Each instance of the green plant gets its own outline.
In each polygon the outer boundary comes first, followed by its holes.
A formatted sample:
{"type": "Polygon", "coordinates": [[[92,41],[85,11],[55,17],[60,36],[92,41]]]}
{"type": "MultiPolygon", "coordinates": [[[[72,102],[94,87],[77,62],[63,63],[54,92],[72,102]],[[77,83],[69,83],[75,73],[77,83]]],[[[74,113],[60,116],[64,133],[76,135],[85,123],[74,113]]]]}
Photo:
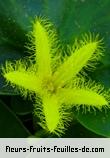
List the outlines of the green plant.
{"type": "MultiPolygon", "coordinates": [[[[24,62],[25,58],[27,67],[31,66],[29,62],[30,57],[34,59],[32,50],[29,50],[25,47],[27,42],[29,47],[30,43],[27,35],[32,29],[32,22],[35,17],[41,15],[51,20],[58,32],[58,36],[64,47],[62,52],[58,51],[61,56],[62,64],[64,57],[69,56],[69,48],[73,48],[72,47],[75,39],[80,39],[82,34],[83,35],[86,33],[91,32],[93,41],[97,38],[92,34],[96,35],[99,34],[100,36],[99,40],[103,38],[104,46],[104,55],[100,60],[97,65],[93,72],[89,69],[84,68],[86,72],[86,83],[90,78],[90,80],[100,84],[104,86],[104,91],[108,91],[110,88],[110,40],[109,36],[110,32],[110,0],[89,0],[85,1],[79,0],[45,0],[47,1],[39,0],[5,0],[0,2],[0,65],[5,66],[5,62],[8,61],[14,66],[15,61],[22,59],[24,62]],[[65,45],[70,45],[68,49],[65,45]]],[[[56,137],[56,135],[47,133],[40,127],[38,123],[40,119],[33,116],[33,104],[36,103],[32,95],[27,95],[30,97],[25,97],[25,99],[18,93],[18,89],[14,91],[16,86],[14,84],[14,88],[5,82],[3,75],[0,76],[0,137],[23,137],[28,137],[32,135],[36,137],[56,137]],[[28,99],[32,96],[32,99],[28,99]]],[[[93,137],[110,137],[110,108],[105,108],[105,106],[100,110],[92,106],[89,111],[88,106],[72,106],[66,110],[71,116],[67,119],[72,121],[66,121],[69,126],[65,128],[66,130],[62,137],[78,138],[93,137]]],[[[89,40],[91,36],[88,34],[89,40]]],[[[103,46],[102,41],[100,44],[103,46]]],[[[0,70],[0,75],[1,73],[1,68],[0,70]]]]}
{"type": "Polygon", "coordinates": [[[3,74],[8,83],[9,83],[18,90],[19,89],[22,95],[26,97],[28,94],[35,94],[36,105],[34,103],[34,114],[40,117],[40,124],[43,128],[51,133],[54,133],[59,135],[63,132],[68,121],[70,121],[70,111],[67,110],[75,106],[78,110],[82,104],[86,110],[90,110],[92,106],[92,108],[96,108],[100,110],[104,107],[109,107],[109,92],[104,90],[104,87],[96,83],[91,81],[84,73],[84,69],[94,68],[94,66],[103,54],[102,52],[103,50],[102,40],[99,40],[98,36],[94,37],[93,35],[85,35],[82,40],[76,40],[72,47],[68,46],[68,53],[69,55],[65,57],[61,57],[59,52],[65,51],[61,47],[58,40],[57,34],[51,23],[47,19],[36,18],[33,26],[33,30],[31,33],[31,46],[27,46],[34,52],[28,59],[28,61],[24,60],[17,61],[14,65],[12,62],[6,62],[6,66],[2,68],[3,74]]]}

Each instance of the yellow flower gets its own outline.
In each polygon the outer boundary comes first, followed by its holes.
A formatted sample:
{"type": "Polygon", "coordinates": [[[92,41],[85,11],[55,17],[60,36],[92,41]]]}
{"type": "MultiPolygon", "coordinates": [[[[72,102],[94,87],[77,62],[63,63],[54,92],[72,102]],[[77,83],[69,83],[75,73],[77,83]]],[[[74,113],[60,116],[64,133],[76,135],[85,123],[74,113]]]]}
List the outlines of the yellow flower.
{"type": "Polygon", "coordinates": [[[28,60],[18,61],[14,64],[7,62],[5,68],[2,68],[3,72],[3,75],[7,82],[11,83],[11,85],[20,90],[22,95],[27,96],[27,93],[35,93],[36,102],[34,106],[34,114],[40,118],[40,125],[45,129],[49,131],[54,133],[59,134],[63,132],[65,128],[65,124],[70,120],[68,109],[74,106],[78,108],[82,105],[88,109],[90,109],[90,107],[94,107],[100,109],[105,106],[109,105],[109,98],[107,93],[102,86],[93,82],[85,77],[84,73],[84,69],[90,68],[95,66],[94,65],[99,59],[102,55],[102,42],[98,39],[97,35],[94,39],[91,35],[89,36],[86,35],[83,40],[75,42],[72,48],[69,48],[70,55],[65,57],[64,56],[62,60],[60,57],[60,53],[59,52],[63,51],[59,45],[56,32],[52,24],[48,20],[37,18],[34,23],[33,27],[33,31],[31,33],[31,43],[34,43],[31,47],[34,52],[28,60]]]}

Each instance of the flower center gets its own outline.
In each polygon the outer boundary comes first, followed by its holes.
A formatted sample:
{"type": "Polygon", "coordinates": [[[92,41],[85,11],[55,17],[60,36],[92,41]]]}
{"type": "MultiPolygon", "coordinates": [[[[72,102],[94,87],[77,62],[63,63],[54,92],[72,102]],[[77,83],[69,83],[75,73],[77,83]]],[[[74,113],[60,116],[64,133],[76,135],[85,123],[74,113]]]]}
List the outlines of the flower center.
{"type": "Polygon", "coordinates": [[[49,92],[51,93],[55,93],[56,91],[56,89],[52,80],[50,79],[45,79],[43,82],[43,88],[49,92]]]}

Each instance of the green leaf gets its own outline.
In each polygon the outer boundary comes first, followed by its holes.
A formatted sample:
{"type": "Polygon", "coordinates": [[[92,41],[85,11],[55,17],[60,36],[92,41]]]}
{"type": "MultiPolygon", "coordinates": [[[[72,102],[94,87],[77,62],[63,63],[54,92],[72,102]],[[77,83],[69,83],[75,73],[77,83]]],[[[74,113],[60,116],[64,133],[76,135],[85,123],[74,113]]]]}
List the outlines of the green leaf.
{"type": "Polygon", "coordinates": [[[101,112],[97,111],[93,112],[92,110],[92,112],[82,113],[81,109],[79,112],[76,112],[74,113],[77,120],[86,128],[91,131],[95,133],[106,137],[110,137],[110,110],[105,111],[101,112]]]}
{"type": "Polygon", "coordinates": [[[89,130],[79,123],[78,122],[76,123],[72,122],[74,123],[71,123],[71,124],[68,128],[63,136],[63,138],[102,138],[103,136],[97,134],[89,130]]]}
{"type": "Polygon", "coordinates": [[[27,136],[32,135],[30,133],[24,126],[18,118],[5,104],[0,100],[0,137],[3,138],[3,137],[7,138],[11,137],[14,138],[23,137],[21,138],[25,137],[29,137],[27,136]]]}
{"type": "Polygon", "coordinates": [[[62,39],[67,42],[74,39],[75,38],[83,33],[87,33],[89,31],[101,34],[108,38],[107,35],[110,31],[109,27],[110,25],[110,20],[109,11],[110,1],[108,0],[102,1],[104,0],[90,0],[86,1],[78,0],[73,0],[67,1],[69,0],[64,0],[63,5],[63,6],[65,9],[63,11],[60,28],[60,34],[62,39]]]}
{"type": "Polygon", "coordinates": [[[11,106],[12,108],[15,113],[21,115],[25,115],[29,114],[33,112],[33,103],[29,100],[24,100],[22,97],[18,96],[13,96],[11,100],[11,106]]]}

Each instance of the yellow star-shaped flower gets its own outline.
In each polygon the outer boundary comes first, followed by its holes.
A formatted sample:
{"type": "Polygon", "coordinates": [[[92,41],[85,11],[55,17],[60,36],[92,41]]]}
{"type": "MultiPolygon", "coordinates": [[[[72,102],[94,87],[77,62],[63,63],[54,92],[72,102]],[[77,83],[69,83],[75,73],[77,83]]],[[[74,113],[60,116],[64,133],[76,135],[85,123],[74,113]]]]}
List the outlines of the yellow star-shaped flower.
{"type": "Polygon", "coordinates": [[[67,120],[70,120],[68,109],[75,105],[78,109],[82,105],[83,105],[89,108],[91,107],[95,107],[99,109],[103,109],[101,108],[109,105],[109,98],[107,92],[104,91],[102,86],[95,83],[91,81],[85,81],[87,80],[84,74],[82,69],[85,68],[94,67],[94,63],[99,59],[102,54],[102,43],[100,39],[99,41],[97,35],[94,39],[91,35],[89,36],[85,36],[82,41],[78,41],[73,44],[73,47],[69,49],[70,55],[66,56],[67,57],[60,58],[60,52],[62,51],[58,41],[56,32],[52,24],[48,20],[37,18],[34,23],[33,27],[33,31],[31,33],[32,38],[30,42],[34,44],[31,47],[35,53],[30,56],[34,57],[28,59],[28,65],[26,60],[18,61],[14,64],[10,62],[6,62],[6,66],[3,69],[3,75],[6,80],[13,86],[20,90],[21,94],[25,96],[27,95],[27,92],[35,94],[36,98],[36,103],[34,106],[34,114],[39,116],[41,126],[50,132],[58,134],[64,131],[67,120]]]}

